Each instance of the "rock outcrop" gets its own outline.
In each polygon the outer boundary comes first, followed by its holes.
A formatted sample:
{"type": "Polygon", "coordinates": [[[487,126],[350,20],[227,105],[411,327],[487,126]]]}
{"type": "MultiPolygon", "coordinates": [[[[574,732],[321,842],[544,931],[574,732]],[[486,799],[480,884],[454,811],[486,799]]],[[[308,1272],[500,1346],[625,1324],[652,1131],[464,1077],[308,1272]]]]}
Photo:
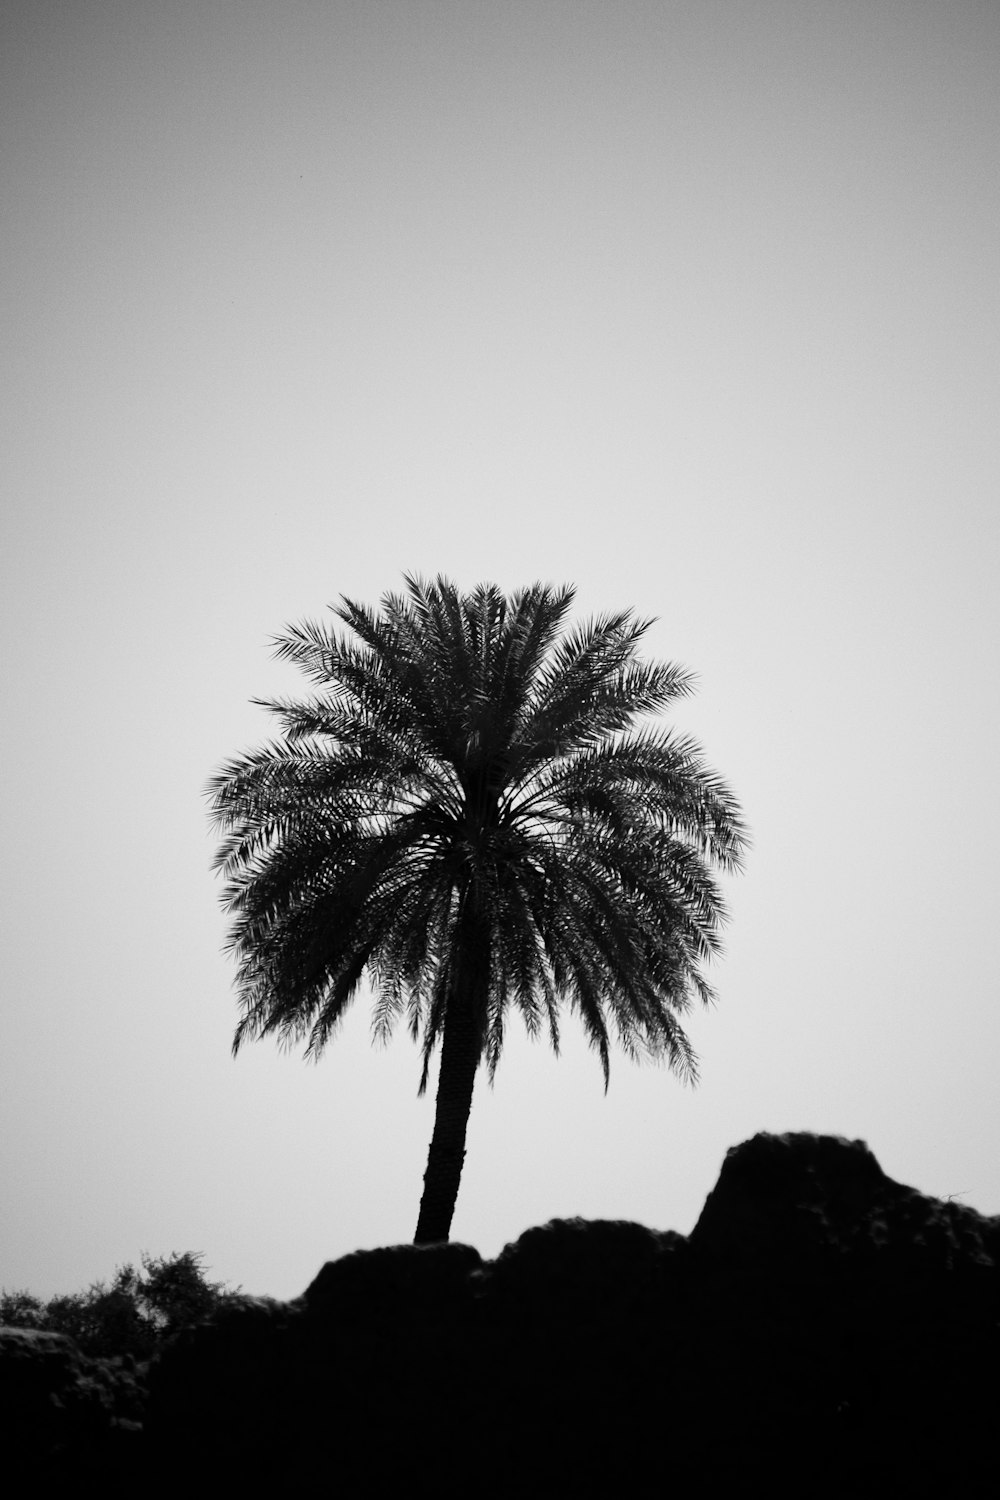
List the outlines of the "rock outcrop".
{"type": "Polygon", "coordinates": [[[993,1466],[1000,1380],[1000,1221],[917,1193],[888,1179],[864,1144],[831,1137],[761,1135],[732,1150],[690,1238],[620,1222],[557,1221],[525,1233],[492,1263],[461,1244],[362,1251],[326,1265],[295,1303],[242,1298],[205,1325],[185,1330],[152,1364],[144,1446],[146,1487],[200,1494],[244,1484],[349,1496],[381,1495],[396,1489],[479,1496],[563,1494],[576,1489],[653,1494],[681,1484],[703,1493],[764,1489],[773,1495],[957,1494],[977,1487],[982,1463],[993,1466]]]}
{"type": "Polygon", "coordinates": [[[1000,1264],[1000,1218],[987,1218],[962,1204],[929,1198],[888,1178],[864,1141],[806,1134],[761,1134],[727,1152],[717,1185],[709,1195],[691,1238],[692,1248],[711,1259],[745,1265],[756,1262],[772,1267],[821,1267],[842,1260],[906,1272],[930,1272],[1000,1264]]]}
{"type": "Polygon", "coordinates": [[[8,1493],[42,1495],[59,1492],[89,1477],[100,1482],[103,1495],[125,1493],[144,1466],[141,1422],[147,1395],[141,1370],[130,1360],[90,1359],[81,1354],[74,1341],[60,1334],[33,1329],[0,1326],[0,1403],[4,1483],[15,1486],[8,1493]]]}

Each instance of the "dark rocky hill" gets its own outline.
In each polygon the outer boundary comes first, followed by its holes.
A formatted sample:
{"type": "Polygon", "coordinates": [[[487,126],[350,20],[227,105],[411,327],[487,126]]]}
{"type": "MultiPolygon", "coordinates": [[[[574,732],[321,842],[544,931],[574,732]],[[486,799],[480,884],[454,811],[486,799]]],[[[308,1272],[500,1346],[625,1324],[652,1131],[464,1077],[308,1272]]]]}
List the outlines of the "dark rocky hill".
{"type": "MultiPolygon", "coordinates": [[[[810,1135],[760,1135],[731,1150],[690,1238],[625,1222],[559,1221],[528,1231],[490,1263],[468,1246],[396,1247],[354,1254],[327,1264],[295,1303],[239,1299],[206,1324],[183,1331],[152,1364],[142,1435],[126,1420],[117,1446],[113,1411],[103,1426],[49,1420],[43,1440],[21,1450],[26,1474],[72,1477],[84,1466],[103,1466],[108,1488],[198,1494],[236,1485],[280,1486],[281,1491],[365,1497],[399,1491],[478,1496],[563,1494],[580,1488],[656,1495],[683,1484],[698,1493],[760,1491],[806,1497],[980,1492],[982,1468],[995,1469],[1000,1389],[1000,1219],[928,1198],[887,1178],[864,1143],[810,1135]]],[[[5,1407],[27,1388],[23,1352],[19,1384],[8,1371],[5,1407]]],[[[21,1399],[20,1436],[32,1424],[21,1399]]],[[[64,1381],[62,1412],[74,1404],[64,1381]]]]}

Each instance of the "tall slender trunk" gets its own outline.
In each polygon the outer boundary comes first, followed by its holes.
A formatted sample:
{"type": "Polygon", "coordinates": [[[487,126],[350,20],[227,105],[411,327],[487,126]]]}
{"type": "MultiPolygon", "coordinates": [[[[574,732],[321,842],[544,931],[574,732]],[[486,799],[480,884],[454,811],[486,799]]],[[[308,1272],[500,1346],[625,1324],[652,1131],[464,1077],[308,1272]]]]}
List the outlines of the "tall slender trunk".
{"type": "Polygon", "coordinates": [[[473,1006],[451,1003],[444,1025],[433,1134],[431,1139],[414,1244],[448,1241],[464,1161],[467,1125],[471,1107],[475,1077],[482,1050],[481,1028],[473,1006]]]}

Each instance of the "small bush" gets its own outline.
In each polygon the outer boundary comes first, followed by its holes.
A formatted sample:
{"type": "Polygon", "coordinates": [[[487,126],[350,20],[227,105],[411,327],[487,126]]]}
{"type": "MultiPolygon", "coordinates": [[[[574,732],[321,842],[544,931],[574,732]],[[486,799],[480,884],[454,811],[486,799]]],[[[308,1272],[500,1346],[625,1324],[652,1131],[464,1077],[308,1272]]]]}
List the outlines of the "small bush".
{"type": "Polygon", "coordinates": [[[46,1309],[42,1302],[31,1294],[25,1291],[8,1292],[5,1290],[0,1293],[0,1324],[28,1328],[41,1328],[45,1325],[46,1309]]]}
{"type": "Polygon", "coordinates": [[[185,1252],[157,1259],[143,1254],[141,1272],[129,1263],[117,1269],[110,1285],[97,1281],[85,1292],[54,1297],[45,1304],[26,1291],[0,1292],[0,1323],[60,1333],[71,1337],[86,1355],[105,1358],[128,1355],[139,1361],[149,1360],[163,1342],[182,1327],[207,1319],[219,1306],[238,1294],[221,1283],[207,1281],[199,1253],[185,1252]]]}

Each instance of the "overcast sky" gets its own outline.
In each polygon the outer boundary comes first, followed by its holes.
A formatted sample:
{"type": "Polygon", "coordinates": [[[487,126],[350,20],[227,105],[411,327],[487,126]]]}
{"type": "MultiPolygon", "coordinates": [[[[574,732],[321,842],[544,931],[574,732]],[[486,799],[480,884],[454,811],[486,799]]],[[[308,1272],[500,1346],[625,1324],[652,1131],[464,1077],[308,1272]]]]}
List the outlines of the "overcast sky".
{"type": "Polygon", "coordinates": [[[271,636],[346,594],[374,604],[407,570],[477,583],[575,582],[579,617],[626,606],[657,617],[647,652],[695,671],[699,690],[674,716],[740,796],[755,842],[744,877],[725,882],[732,920],[713,978],[720,1004],[691,1021],[704,1079],[696,1090],[616,1055],[606,1097],[598,1062],[568,1020],[560,1060],[513,1028],[493,1090],[478,1084],[453,1234],[491,1256],[527,1227],[556,1216],[620,1217],[689,1232],[729,1146],[762,1130],[812,1130],[865,1138],[894,1178],[999,1213],[998,608],[1000,10],[990,1],[356,0],[9,0],[0,13],[3,204],[3,706],[0,1284],[46,1295],[79,1289],[143,1252],[202,1251],[214,1277],[274,1296],[297,1296],[329,1257],[412,1238],[434,1107],[409,1038],[375,1050],[363,998],[318,1065],[262,1042],[230,1057],[237,1012],[202,788],[220,763],[273,733],[250,698],[307,686],[268,654],[271,636]]]}

